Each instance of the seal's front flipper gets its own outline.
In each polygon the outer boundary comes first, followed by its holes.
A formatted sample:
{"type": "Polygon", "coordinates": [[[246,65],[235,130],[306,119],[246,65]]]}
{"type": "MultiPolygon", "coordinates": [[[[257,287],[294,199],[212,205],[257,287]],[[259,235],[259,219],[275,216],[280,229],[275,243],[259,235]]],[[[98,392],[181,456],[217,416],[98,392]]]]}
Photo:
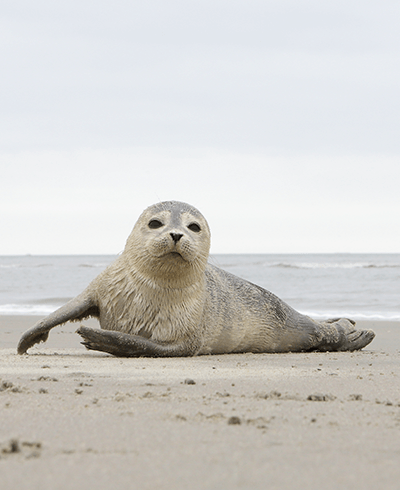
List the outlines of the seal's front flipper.
{"type": "Polygon", "coordinates": [[[38,322],[30,329],[23,334],[18,344],[17,351],[19,355],[26,353],[27,350],[37,343],[43,342],[47,341],[49,334],[49,328],[43,329],[41,323],[42,322],[38,322]]]}
{"type": "Polygon", "coordinates": [[[76,331],[83,339],[82,343],[87,349],[100,351],[108,353],[118,357],[138,357],[142,356],[151,357],[173,357],[194,355],[194,353],[186,344],[162,345],[143,337],[136,335],[132,335],[115,331],[94,329],[84,326],[80,326],[76,331]]]}
{"type": "Polygon", "coordinates": [[[37,343],[46,341],[50,330],[56,326],[64,323],[68,321],[72,321],[77,320],[91,316],[97,316],[98,312],[98,309],[95,303],[88,294],[82,293],[82,294],[73,299],[57,310],[38,322],[30,329],[23,334],[19,342],[17,350],[18,354],[24,354],[31,347],[37,343]]]}

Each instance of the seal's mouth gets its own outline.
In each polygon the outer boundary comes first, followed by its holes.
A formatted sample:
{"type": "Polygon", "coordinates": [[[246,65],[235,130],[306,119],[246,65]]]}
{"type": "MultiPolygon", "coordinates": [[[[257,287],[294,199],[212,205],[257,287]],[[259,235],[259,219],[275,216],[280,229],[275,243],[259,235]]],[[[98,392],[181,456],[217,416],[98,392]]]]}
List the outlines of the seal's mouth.
{"type": "Polygon", "coordinates": [[[179,257],[183,258],[181,254],[175,251],[171,252],[167,255],[179,257]]]}
{"type": "Polygon", "coordinates": [[[176,251],[171,251],[165,255],[166,258],[175,263],[187,262],[187,259],[180,253],[176,251]]]}
{"type": "Polygon", "coordinates": [[[154,254],[153,257],[160,260],[160,259],[167,260],[171,260],[173,261],[178,259],[182,260],[186,260],[181,253],[180,253],[175,250],[171,251],[164,252],[165,253],[154,254]]]}

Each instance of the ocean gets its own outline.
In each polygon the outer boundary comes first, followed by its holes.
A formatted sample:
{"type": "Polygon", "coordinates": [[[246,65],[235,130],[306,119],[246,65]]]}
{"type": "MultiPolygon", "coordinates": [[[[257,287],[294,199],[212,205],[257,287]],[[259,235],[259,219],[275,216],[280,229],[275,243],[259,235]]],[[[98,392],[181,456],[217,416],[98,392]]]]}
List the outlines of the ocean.
{"type": "MultiPolygon", "coordinates": [[[[217,254],[209,256],[211,263],[245,279],[264,287],[278,296],[300,312],[317,319],[342,316],[359,320],[400,320],[400,254],[237,254],[233,255],[217,254]]],[[[45,315],[51,312],[79,293],[109,264],[114,260],[114,255],[27,256],[0,256],[0,315],[45,315]]]]}

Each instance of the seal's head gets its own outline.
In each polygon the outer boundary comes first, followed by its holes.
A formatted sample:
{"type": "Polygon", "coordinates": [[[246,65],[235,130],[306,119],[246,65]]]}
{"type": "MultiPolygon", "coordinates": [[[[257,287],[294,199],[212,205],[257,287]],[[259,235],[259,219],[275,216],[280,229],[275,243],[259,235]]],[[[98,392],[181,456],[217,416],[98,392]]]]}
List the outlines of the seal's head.
{"type": "Polygon", "coordinates": [[[208,225],[205,219],[197,209],[185,203],[174,201],[168,201],[156,204],[148,208],[142,213],[134,227],[132,232],[127,241],[124,252],[135,271],[148,280],[156,283],[162,287],[186,287],[198,281],[199,275],[203,275],[207,262],[210,245],[210,233],[208,225]]]}

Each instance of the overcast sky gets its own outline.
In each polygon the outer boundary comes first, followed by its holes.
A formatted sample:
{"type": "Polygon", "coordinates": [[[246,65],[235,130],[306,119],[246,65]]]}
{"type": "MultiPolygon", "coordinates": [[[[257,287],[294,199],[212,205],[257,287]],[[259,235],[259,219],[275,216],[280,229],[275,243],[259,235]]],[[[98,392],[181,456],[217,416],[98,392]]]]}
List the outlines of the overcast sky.
{"type": "Polygon", "coordinates": [[[0,232],[0,254],[119,253],[141,210],[160,200],[183,200],[197,207],[210,222],[213,253],[356,252],[400,252],[400,2],[396,0],[106,0],[69,0],[63,3],[52,0],[2,0],[0,7],[0,232]]]}

